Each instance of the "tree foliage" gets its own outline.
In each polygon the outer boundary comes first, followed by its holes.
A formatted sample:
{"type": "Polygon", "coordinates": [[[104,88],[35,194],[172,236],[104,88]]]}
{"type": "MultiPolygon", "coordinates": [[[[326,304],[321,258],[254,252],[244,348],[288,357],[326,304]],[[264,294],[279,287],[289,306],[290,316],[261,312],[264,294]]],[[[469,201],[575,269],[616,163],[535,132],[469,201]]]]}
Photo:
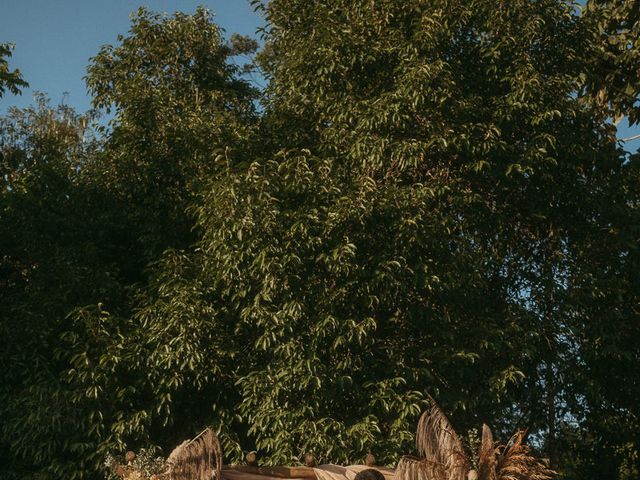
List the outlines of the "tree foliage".
{"type": "Polygon", "coordinates": [[[358,462],[369,452],[390,466],[413,450],[415,425],[430,396],[438,400],[461,433],[482,422],[495,425],[498,435],[527,427],[563,478],[636,478],[638,470],[640,334],[640,222],[639,155],[625,151],[616,140],[615,122],[621,114],[638,123],[638,2],[587,2],[586,8],[564,0],[457,1],[273,0],[255,4],[268,22],[262,50],[243,68],[237,56],[254,54],[257,42],[235,35],[226,43],[208,11],[162,16],[140,9],[128,34],[93,57],[86,76],[96,109],[113,113],[109,125],[91,129],[94,113],[82,115],[46,104],[9,114],[0,125],[2,151],[1,232],[2,337],[9,340],[0,360],[4,373],[0,395],[0,451],[6,459],[3,475],[24,478],[95,478],[106,454],[147,445],[168,450],[209,424],[219,429],[226,462],[240,460],[243,451],[258,449],[266,463],[296,463],[310,450],[322,461],[358,462]],[[243,75],[256,65],[269,82],[259,93],[243,75]]]}
{"type": "Polygon", "coordinates": [[[17,69],[12,71],[9,67],[8,60],[12,55],[13,46],[12,44],[2,43],[0,46],[0,98],[4,95],[7,90],[15,95],[17,95],[21,93],[20,87],[27,87],[28,83],[23,78],[19,70],[17,69]]]}

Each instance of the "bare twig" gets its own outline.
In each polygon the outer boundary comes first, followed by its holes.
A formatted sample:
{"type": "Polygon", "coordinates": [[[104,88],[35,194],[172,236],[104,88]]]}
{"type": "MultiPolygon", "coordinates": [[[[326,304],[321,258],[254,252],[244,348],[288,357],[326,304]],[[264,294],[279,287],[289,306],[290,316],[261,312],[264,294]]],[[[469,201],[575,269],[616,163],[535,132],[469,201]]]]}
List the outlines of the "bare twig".
{"type": "Polygon", "coordinates": [[[626,138],[619,139],[621,140],[619,141],[625,142],[632,141],[638,139],[640,139],[640,134],[639,134],[626,138]]]}

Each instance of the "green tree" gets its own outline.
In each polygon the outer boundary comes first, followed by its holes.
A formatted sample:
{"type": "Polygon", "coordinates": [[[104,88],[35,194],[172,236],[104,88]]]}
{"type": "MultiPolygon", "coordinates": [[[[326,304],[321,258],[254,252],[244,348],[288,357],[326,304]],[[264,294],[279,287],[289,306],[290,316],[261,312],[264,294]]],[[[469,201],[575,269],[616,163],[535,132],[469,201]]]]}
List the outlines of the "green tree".
{"type": "Polygon", "coordinates": [[[3,458],[0,475],[4,478],[28,478],[36,472],[71,478],[68,461],[73,459],[77,469],[86,466],[86,456],[94,454],[87,440],[81,412],[74,406],[62,372],[66,369],[64,352],[59,352],[60,336],[69,333],[68,313],[76,306],[99,301],[117,302],[126,294],[118,282],[114,259],[100,241],[99,209],[91,195],[91,187],[83,176],[83,166],[93,154],[97,145],[88,126],[91,117],[77,114],[67,106],[52,107],[40,96],[37,105],[23,110],[13,109],[0,122],[0,288],[2,295],[0,322],[2,380],[0,384],[0,449],[3,458]]]}
{"type": "Polygon", "coordinates": [[[161,430],[166,414],[155,406],[162,402],[138,360],[146,354],[132,318],[138,288],[146,281],[146,269],[168,248],[189,245],[194,239],[192,216],[186,210],[203,181],[240,154],[255,118],[254,89],[241,79],[241,67],[231,64],[232,55],[250,54],[256,43],[236,36],[228,45],[207,11],[201,9],[194,15],[156,15],[141,9],[133,20],[131,32],[114,47],[104,47],[93,60],[86,77],[97,109],[110,109],[115,114],[107,128],[94,124],[94,114],[78,115],[67,107],[52,108],[42,99],[37,107],[11,111],[0,126],[2,154],[2,200],[0,213],[2,240],[2,337],[8,347],[2,351],[3,380],[0,392],[0,444],[6,476],[21,478],[96,478],[106,453],[154,441],[168,447],[178,442],[182,431],[161,430]]]}
{"type": "Polygon", "coordinates": [[[591,0],[586,3],[585,19],[590,22],[597,40],[592,44],[592,64],[590,69],[586,71],[584,77],[587,81],[587,87],[593,99],[602,107],[609,110],[610,115],[618,120],[624,115],[628,116],[631,125],[640,122],[639,107],[636,100],[640,94],[640,83],[637,73],[640,68],[640,50],[636,42],[640,34],[640,3],[636,0],[611,1],[607,0],[591,0]]]}
{"type": "Polygon", "coordinates": [[[564,478],[634,478],[639,468],[638,417],[640,224],[639,155],[624,151],[616,140],[615,122],[621,114],[636,123],[638,91],[637,1],[589,1],[585,10],[566,0],[472,0],[375,0],[274,0],[254,3],[268,19],[264,50],[254,59],[269,82],[261,109],[256,109],[257,92],[244,80],[233,56],[254,51],[256,43],[238,36],[226,44],[207,11],[163,16],[139,10],[128,35],[97,53],[87,73],[95,107],[115,114],[99,141],[87,140],[89,117],[46,106],[12,114],[2,123],[2,285],[9,301],[1,305],[3,336],[10,344],[1,358],[4,375],[0,397],[0,444],[7,474],[22,478],[94,478],[105,453],[150,444],[168,449],[207,423],[220,429],[227,462],[238,460],[243,450],[258,448],[267,463],[295,463],[310,449],[323,461],[359,462],[369,450],[387,465],[412,450],[415,423],[430,394],[440,402],[461,432],[488,421],[499,435],[526,426],[564,478]]]}
{"type": "Polygon", "coordinates": [[[7,89],[16,96],[21,93],[20,87],[28,87],[28,83],[23,78],[19,70],[18,69],[10,70],[8,60],[12,55],[13,45],[5,43],[0,43],[0,98],[4,95],[7,89]]]}
{"type": "Polygon", "coordinates": [[[211,13],[200,7],[193,16],[180,13],[170,16],[152,13],[141,8],[133,18],[128,36],[120,36],[118,46],[106,45],[91,61],[86,79],[95,107],[114,113],[105,148],[105,154],[98,167],[122,202],[140,208],[129,208],[130,224],[138,230],[142,265],[154,260],[168,247],[188,247],[194,240],[192,233],[193,217],[185,212],[204,181],[221,168],[220,159],[244,158],[240,146],[246,145],[256,113],[253,101],[257,92],[240,77],[241,69],[229,60],[233,55],[252,52],[256,44],[237,36],[234,44],[228,44],[223,40],[220,28],[213,23],[211,13]]]}
{"type": "MultiPolygon", "coordinates": [[[[634,438],[633,373],[638,364],[637,258],[637,160],[617,146],[611,113],[632,107],[602,101],[601,88],[591,80],[604,73],[594,59],[620,30],[602,28],[602,13],[583,15],[573,3],[558,0],[493,2],[483,0],[419,2],[273,1],[263,6],[270,28],[262,64],[270,78],[264,122],[286,149],[274,156],[263,154],[244,172],[231,169],[204,194],[197,209],[201,238],[192,252],[173,255],[157,266],[164,281],[154,286],[138,316],[149,329],[149,372],[159,367],[156,359],[202,348],[207,360],[236,380],[240,397],[237,408],[248,437],[273,462],[290,462],[308,449],[331,461],[355,461],[372,449],[385,463],[410,450],[412,425],[427,393],[437,397],[463,429],[488,420],[505,431],[517,425],[530,428],[541,439],[540,446],[573,479],[592,471],[612,479],[629,466],[620,453],[638,450],[634,438]],[[226,337],[226,350],[240,360],[234,372],[223,369],[224,357],[205,346],[213,333],[226,337]],[[607,461],[580,459],[572,472],[568,456],[582,447],[606,456],[607,461]],[[594,440],[580,445],[564,442],[572,430],[594,440]],[[611,369],[618,386],[610,391],[611,369]],[[156,332],[176,332],[162,339],[156,332]]],[[[177,374],[185,383],[205,365],[198,362],[177,374]]],[[[635,75],[619,67],[631,84],[635,75]]]]}

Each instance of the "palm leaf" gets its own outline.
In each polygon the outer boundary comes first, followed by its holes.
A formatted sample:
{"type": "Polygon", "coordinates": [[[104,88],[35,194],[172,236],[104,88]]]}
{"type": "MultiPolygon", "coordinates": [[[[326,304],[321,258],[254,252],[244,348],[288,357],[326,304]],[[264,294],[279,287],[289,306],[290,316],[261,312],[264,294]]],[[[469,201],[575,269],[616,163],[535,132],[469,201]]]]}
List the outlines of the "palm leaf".
{"type": "Polygon", "coordinates": [[[497,460],[497,450],[491,430],[486,424],[483,424],[482,433],[482,441],[479,454],[478,467],[478,480],[497,480],[497,474],[496,470],[497,460]]]}
{"type": "Polygon", "coordinates": [[[469,463],[465,454],[460,440],[442,410],[434,403],[430,409],[420,417],[416,434],[416,445],[419,452],[425,459],[428,465],[438,465],[442,467],[443,475],[442,480],[465,480],[469,463]]]}
{"type": "Polygon", "coordinates": [[[534,457],[531,453],[531,448],[523,442],[527,431],[519,431],[514,434],[498,456],[496,468],[497,472],[497,480],[548,480],[554,477],[557,473],[550,469],[547,460],[534,457]]]}
{"type": "Polygon", "coordinates": [[[222,458],[222,454],[220,444],[217,435],[209,428],[207,428],[191,441],[186,441],[174,449],[168,458],[166,464],[166,475],[172,480],[221,480],[222,458]]]}
{"type": "Polygon", "coordinates": [[[447,476],[443,465],[427,461],[426,459],[420,459],[408,456],[403,456],[398,463],[395,473],[397,480],[447,480],[447,476]]]}

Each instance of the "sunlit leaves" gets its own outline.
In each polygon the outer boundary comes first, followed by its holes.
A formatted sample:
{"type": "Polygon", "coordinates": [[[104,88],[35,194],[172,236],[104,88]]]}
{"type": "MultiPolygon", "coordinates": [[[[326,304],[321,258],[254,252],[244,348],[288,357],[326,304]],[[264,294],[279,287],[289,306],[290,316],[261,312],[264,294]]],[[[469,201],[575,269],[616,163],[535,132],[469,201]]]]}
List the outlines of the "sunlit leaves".
{"type": "Polygon", "coordinates": [[[0,99],[8,89],[12,94],[17,95],[21,93],[21,88],[28,87],[28,83],[23,78],[19,70],[10,70],[8,60],[12,56],[13,44],[2,43],[0,46],[0,99]]]}
{"type": "Polygon", "coordinates": [[[584,16],[574,3],[559,0],[435,1],[274,0],[254,3],[268,17],[264,50],[247,65],[260,67],[269,81],[262,111],[234,56],[253,54],[256,42],[233,35],[227,43],[207,11],[169,16],[139,10],[128,33],[93,58],[87,78],[96,106],[115,115],[97,143],[87,125],[92,120],[65,107],[15,111],[2,122],[2,282],[8,301],[0,306],[9,345],[2,357],[6,381],[0,393],[0,447],[12,454],[7,470],[38,478],[84,478],[93,475],[105,453],[151,444],[169,448],[211,423],[219,431],[227,462],[241,461],[243,451],[257,449],[265,463],[297,463],[306,451],[327,462],[360,462],[369,450],[385,465],[412,451],[415,422],[429,395],[436,397],[461,431],[488,421],[499,431],[527,426],[565,478],[628,478],[637,470],[638,326],[639,216],[638,157],[619,149],[611,116],[637,111],[636,2],[591,2],[584,16]]]}

